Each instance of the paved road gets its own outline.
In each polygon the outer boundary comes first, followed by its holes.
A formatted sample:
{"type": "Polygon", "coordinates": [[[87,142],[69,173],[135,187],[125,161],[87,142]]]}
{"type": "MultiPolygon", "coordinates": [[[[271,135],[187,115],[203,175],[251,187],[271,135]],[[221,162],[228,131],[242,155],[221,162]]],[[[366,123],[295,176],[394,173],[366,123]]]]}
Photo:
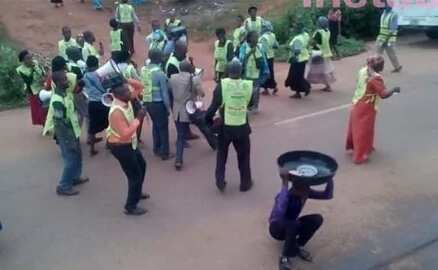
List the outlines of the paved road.
{"type": "MultiPolygon", "coordinates": [[[[348,111],[344,105],[350,102],[356,71],[364,62],[365,55],[346,59],[336,63],[338,79],[335,92],[330,94],[315,91],[309,98],[299,101],[287,99],[287,90],[282,90],[280,97],[263,97],[261,114],[253,118],[252,161],[255,189],[246,195],[238,193],[238,176],[234,152],[230,158],[227,175],[228,189],[224,195],[218,194],[213,183],[215,156],[204,142],[198,141],[187,151],[186,168],[183,172],[175,172],[171,162],[162,162],[153,157],[150,150],[151,141],[149,127],[145,127],[146,147],[144,151],[148,162],[147,189],[154,197],[144,205],[151,211],[146,217],[128,218],[121,213],[126,190],[126,182],[115,160],[103,148],[98,158],[85,157],[85,172],[93,181],[82,188],[80,197],[67,199],[57,197],[54,192],[62,163],[58,150],[50,139],[41,137],[38,128],[30,128],[28,111],[24,109],[0,113],[1,136],[0,149],[0,218],[6,227],[0,234],[0,264],[2,270],[151,269],[217,269],[262,270],[275,269],[280,246],[268,236],[266,222],[274,197],[280,186],[275,160],[278,155],[287,150],[298,149],[312,149],[328,153],[338,159],[340,168],[336,181],[335,199],[329,202],[309,202],[304,212],[321,212],[325,217],[325,224],[308,247],[313,253],[316,261],[312,264],[296,264],[296,269],[435,269],[438,231],[438,185],[436,181],[438,173],[438,125],[437,121],[438,79],[438,44],[418,37],[403,40],[400,50],[401,60],[405,66],[403,73],[396,75],[385,74],[387,85],[400,85],[404,93],[382,103],[377,126],[377,150],[370,163],[359,167],[351,164],[350,158],[343,150],[348,111]]],[[[284,79],[284,66],[278,77],[284,79]]]]}

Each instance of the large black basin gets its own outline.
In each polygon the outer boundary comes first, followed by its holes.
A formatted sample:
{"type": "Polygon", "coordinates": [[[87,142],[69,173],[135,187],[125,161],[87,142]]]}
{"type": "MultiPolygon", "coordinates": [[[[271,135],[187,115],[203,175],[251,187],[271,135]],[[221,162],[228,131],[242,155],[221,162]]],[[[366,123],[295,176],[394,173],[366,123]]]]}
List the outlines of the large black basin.
{"type": "Polygon", "coordinates": [[[282,168],[286,168],[290,171],[292,178],[292,182],[304,184],[311,186],[324,184],[335,176],[338,166],[336,160],[329,156],[321,153],[310,151],[292,151],[282,154],[277,160],[278,165],[282,168]]]}

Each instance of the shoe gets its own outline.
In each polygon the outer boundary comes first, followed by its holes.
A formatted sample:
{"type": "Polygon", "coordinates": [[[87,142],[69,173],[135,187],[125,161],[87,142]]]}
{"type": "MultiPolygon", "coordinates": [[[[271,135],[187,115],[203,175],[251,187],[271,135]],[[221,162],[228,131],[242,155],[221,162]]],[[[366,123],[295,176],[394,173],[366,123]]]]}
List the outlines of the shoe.
{"type": "Polygon", "coordinates": [[[297,255],[298,257],[304,261],[308,262],[312,262],[313,260],[312,256],[311,256],[310,252],[307,251],[302,248],[299,248],[297,255]]]}
{"type": "Polygon", "coordinates": [[[278,91],[279,91],[278,88],[275,88],[273,91],[273,95],[277,95],[278,91]]]}
{"type": "Polygon", "coordinates": [[[172,159],[176,156],[173,154],[169,154],[167,155],[162,155],[161,158],[163,161],[166,161],[170,159],[172,159]]]}
{"type": "Polygon", "coordinates": [[[402,69],[404,67],[400,66],[397,68],[396,68],[390,72],[394,73],[399,73],[402,69]]]}
{"type": "Polygon", "coordinates": [[[301,99],[302,98],[300,94],[298,93],[295,94],[289,97],[292,99],[301,99]]]}
{"type": "Polygon", "coordinates": [[[227,184],[226,181],[216,181],[216,185],[220,192],[224,192],[227,184]]]}
{"type": "Polygon", "coordinates": [[[82,185],[90,181],[90,179],[88,178],[81,178],[73,182],[73,186],[77,186],[82,185]]]}
{"type": "Polygon", "coordinates": [[[90,150],[90,157],[92,157],[96,156],[99,152],[96,150],[90,150]]]}
{"type": "Polygon", "coordinates": [[[57,195],[62,196],[70,197],[73,196],[79,195],[80,192],[76,190],[75,190],[72,188],[68,190],[62,190],[58,188],[56,192],[57,192],[57,195]]]}
{"type": "Polygon", "coordinates": [[[332,92],[332,91],[331,87],[326,87],[322,89],[321,90],[321,91],[326,92],[332,92]]]}
{"type": "Polygon", "coordinates": [[[136,207],[135,209],[127,210],[126,209],[124,213],[129,216],[139,216],[143,215],[147,213],[147,210],[140,207],[136,207]]]}
{"type": "Polygon", "coordinates": [[[182,166],[183,166],[182,162],[177,161],[176,163],[175,161],[175,168],[177,171],[181,171],[182,170],[182,166]]]}
{"type": "Polygon", "coordinates": [[[140,200],[146,200],[150,199],[151,195],[150,197],[150,194],[146,193],[142,193],[140,197],[140,200]]]}
{"type": "Polygon", "coordinates": [[[187,140],[195,140],[200,139],[200,136],[196,134],[191,133],[191,134],[188,135],[187,140]]]}
{"type": "Polygon", "coordinates": [[[289,258],[282,256],[281,256],[279,260],[279,270],[290,270],[291,268],[291,263],[289,259],[289,258]]]}
{"type": "Polygon", "coordinates": [[[262,95],[267,96],[270,94],[269,91],[270,90],[264,89],[261,93],[262,95]]]}
{"type": "Polygon", "coordinates": [[[252,180],[249,184],[244,185],[240,185],[240,192],[247,192],[252,189],[253,185],[253,184],[252,180]]]}

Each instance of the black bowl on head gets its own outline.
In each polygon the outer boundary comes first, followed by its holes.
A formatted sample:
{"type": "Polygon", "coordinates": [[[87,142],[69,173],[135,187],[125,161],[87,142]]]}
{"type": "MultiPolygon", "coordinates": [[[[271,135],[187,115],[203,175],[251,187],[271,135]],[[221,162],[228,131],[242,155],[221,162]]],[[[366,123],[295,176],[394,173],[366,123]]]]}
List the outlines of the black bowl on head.
{"type": "Polygon", "coordinates": [[[282,154],[277,160],[278,166],[281,168],[287,168],[291,173],[292,182],[311,186],[324,184],[335,176],[338,166],[336,160],[329,156],[321,153],[310,151],[292,151],[282,154]]]}

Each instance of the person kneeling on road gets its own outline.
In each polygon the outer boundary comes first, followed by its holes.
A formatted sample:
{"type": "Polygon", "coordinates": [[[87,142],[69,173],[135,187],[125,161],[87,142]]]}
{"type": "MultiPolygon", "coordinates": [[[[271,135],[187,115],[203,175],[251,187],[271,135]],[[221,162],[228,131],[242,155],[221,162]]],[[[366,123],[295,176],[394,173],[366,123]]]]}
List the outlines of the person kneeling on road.
{"type": "Polygon", "coordinates": [[[303,248],[321,226],[323,222],[323,217],[319,214],[312,214],[299,217],[307,199],[326,200],[332,199],[334,186],[332,179],[328,181],[324,191],[318,191],[313,189],[306,185],[295,183],[289,189],[289,184],[292,179],[288,169],[281,169],[280,174],[282,181],[282,187],[280,192],[276,197],[269,221],[269,228],[270,234],[275,240],[284,241],[284,245],[282,253],[279,260],[279,270],[287,270],[291,269],[291,259],[297,257],[310,262],[312,258],[309,252],[303,249],[303,248]]]}

